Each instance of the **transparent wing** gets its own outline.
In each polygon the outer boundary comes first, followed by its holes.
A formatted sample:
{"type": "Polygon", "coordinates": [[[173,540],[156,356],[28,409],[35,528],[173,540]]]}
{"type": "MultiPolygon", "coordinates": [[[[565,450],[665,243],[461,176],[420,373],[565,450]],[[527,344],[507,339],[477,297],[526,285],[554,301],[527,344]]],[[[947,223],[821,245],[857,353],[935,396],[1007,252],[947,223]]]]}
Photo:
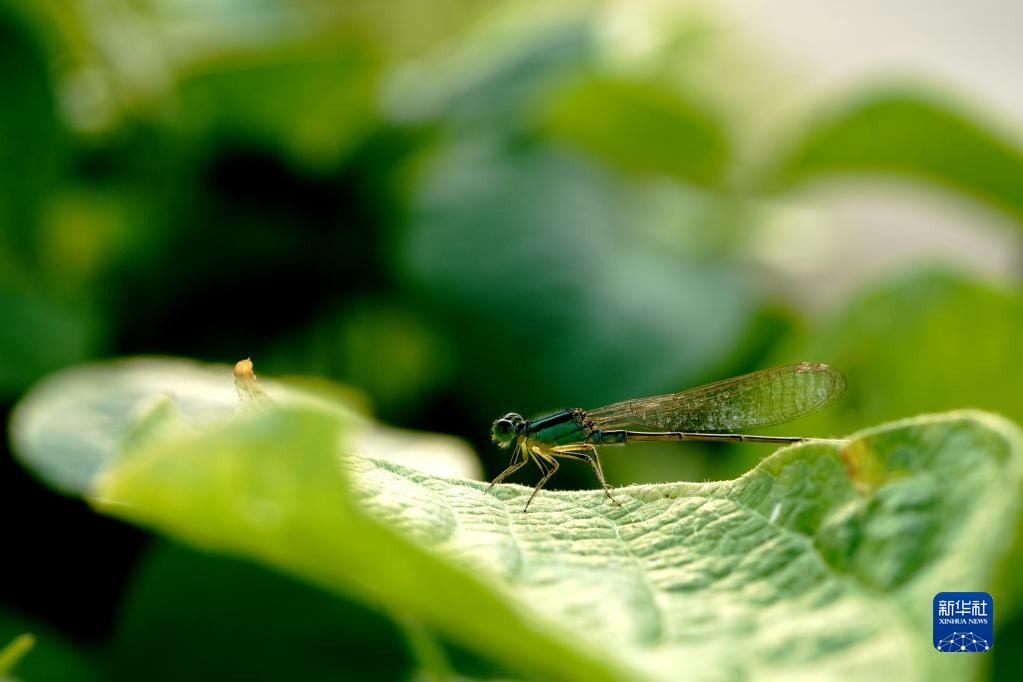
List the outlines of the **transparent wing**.
{"type": "Polygon", "coordinates": [[[588,411],[585,417],[598,429],[623,429],[720,433],[735,432],[783,423],[821,409],[832,402],[845,390],[846,382],[841,372],[825,364],[806,362],[763,370],[673,394],[629,400],[588,411]]]}

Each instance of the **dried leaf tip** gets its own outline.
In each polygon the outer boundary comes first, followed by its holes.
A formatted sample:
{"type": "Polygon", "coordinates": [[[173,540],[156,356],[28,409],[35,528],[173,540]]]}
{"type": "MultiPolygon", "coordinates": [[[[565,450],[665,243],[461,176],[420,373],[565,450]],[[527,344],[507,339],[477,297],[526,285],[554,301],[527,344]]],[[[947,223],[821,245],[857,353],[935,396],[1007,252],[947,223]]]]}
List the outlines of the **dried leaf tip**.
{"type": "Polygon", "coordinates": [[[244,412],[259,411],[274,402],[267,396],[253,370],[253,363],[249,357],[236,363],[234,367],[234,382],[239,401],[238,412],[244,412]]]}
{"type": "Polygon", "coordinates": [[[244,378],[249,379],[254,378],[253,364],[250,357],[237,362],[234,367],[234,376],[237,378],[244,378]]]}

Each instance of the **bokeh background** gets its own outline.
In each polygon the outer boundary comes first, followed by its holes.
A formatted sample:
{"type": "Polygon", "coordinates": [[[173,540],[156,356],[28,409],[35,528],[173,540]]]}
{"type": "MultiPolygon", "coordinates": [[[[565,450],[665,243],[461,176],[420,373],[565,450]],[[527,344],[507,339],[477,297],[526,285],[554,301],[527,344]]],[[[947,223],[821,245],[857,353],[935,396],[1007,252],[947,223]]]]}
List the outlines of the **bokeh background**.
{"type": "MultiPolygon", "coordinates": [[[[487,441],[490,421],[509,410],[531,413],[667,392],[783,362],[822,360],[846,371],[850,392],[836,408],[773,432],[827,436],[929,411],[975,406],[1022,420],[1023,93],[1018,76],[1023,8],[999,0],[944,7],[916,0],[835,5],[805,1],[700,3],[634,2],[545,3],[118,0],[3,0],[0,7],[0,400],[4,418],[32,383],[56,369],[86,361],[137,354],[177,355],[228,363],[251,355],[263,374],[313,374],[359,388],[385,423],[459,435],[474,445],[489,476],[506,463],[487,441]]],[[[392,619],[246,563],[197,553],[92,513],[83,503],[54,494],[19,467],[6,445],[0,459],[0,643],[27,629],[41,642],[17,670],[23,679],[406,679],[414,670],[414,637],[392,619]]],[[[761,447],[650,446],[606,453],[605,466],[612,483],[733,477],[768,453],[761,447]]],[[[990,676],[1013,679],[1023,622],[1000,622],[990,676]]],[[[591,488],[589,468],[565,466],[554,485],[591,488]]],[[[487,676],[486,665],[451,650],[464,673],[487,676]]]]}

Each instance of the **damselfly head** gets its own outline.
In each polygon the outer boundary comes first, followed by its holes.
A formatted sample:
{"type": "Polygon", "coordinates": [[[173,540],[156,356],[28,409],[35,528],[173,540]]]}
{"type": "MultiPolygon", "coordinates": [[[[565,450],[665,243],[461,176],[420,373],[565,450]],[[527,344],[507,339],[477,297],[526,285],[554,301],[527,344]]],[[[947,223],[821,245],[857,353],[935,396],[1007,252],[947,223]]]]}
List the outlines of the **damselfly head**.
{"type": "Polygon", "coordinates": [[[516,413],[510,413],[498,419],[493,423],[491,433],[493,441],[503,448],[508,446],[514,439],[525,422],[522,416],[516,413]]]}

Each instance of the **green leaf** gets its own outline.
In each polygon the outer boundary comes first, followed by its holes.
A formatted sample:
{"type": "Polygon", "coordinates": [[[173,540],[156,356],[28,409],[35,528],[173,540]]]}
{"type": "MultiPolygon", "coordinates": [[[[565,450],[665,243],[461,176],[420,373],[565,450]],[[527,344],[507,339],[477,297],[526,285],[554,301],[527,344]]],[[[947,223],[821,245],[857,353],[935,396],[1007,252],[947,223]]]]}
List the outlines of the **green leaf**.
{"type": "MultiPolygon", "coordinates": [[[[829,409],[801,420],[797,426],[774,427],[771,432],[822,435],[843,433],[896,416],[968,406],[998,413],[1017,421],[1023,421],[1023,369],[1018,361],[1018,349],[1023,347],[1023,298],[1018,291],[975,280],[962,274],[927,267],[864,288],[829,320],[790,338],[773,358],[775,362],[795,357],[815,357],[841,368],[848,378],[848,393],[829,409]]],[[[1003,609],[998,618],[998,644],[994,650],[996,679],[1015,679],[1021,661],[1015,653],[1023,650],[1023,614],[1017,613],[1014,622],[1003,609]]],[[[741,457],[730,458],[732,468],[756,462],[760,453],[745,445],[741,457]]],[[[1007,587],[1020,583],[1017,570],[1007,561],[1005,565],[1007,587]]],[[[999,520],[1002,533],[1012,534],[1015,521],[999,520]]],[[[1015,555],[1023,558],[1023,546],[1015,547],[1015,555]]],[[[999,609],[1009,606],[1003,597],[999,609]]]]}
{"type": "Polygon", "coordinates": [[[804,334],[792,337],[775,358],[812,357],[842,369],[848,380],[847,393],[833,407],[800,421],[802,431],[813,434],[840,434],[903,415],[970,407],[999,413],[1023,423],[1023,365],[1018,360],[1019,349],[1023,347],[1023,298],[1020,293],[945,270],[928,268],[911,271],[861,290],[831,319],[804,334]]]}
{"type": "Polygon", "coordinates": [[[228,130],[234,136],[273,148],[298,166],[317,171],[332,170],[375,126],[374,95],[379,59],[367,48],[352,40],[342,44],[334,38],[326,48],[320,45],[282,46],[275,50],[222,54],[181,74],[179,93],[183,124],[188,129],[215,137],[228,130]]]}
{"type": "Polygon", "coordinates": [[[0,95],[0,317],[4,322],[0,330],[0,397],[11,398],[45,374],[88,357],[99,346],[94,310],[79,296],[69,296],[42,275],[41,261],[45,258],[40,226],[48,199],[66,164],[67,140],[58,118],[51,64],[47,60],[46,40],[33,30],[33,6],[5,3],[0,6],[0,95]]]}
{"type": "Polygon", "coordinates": [[[686,380],[724,360],[741,337],[757,295],[731,266],[669,252],[663,247],[637,238],[638,207],[627,201],[607,173],[585,159],[542,147],[513,151],[495,143],[480,144],[464,141],[444,147],[431,155],[420,172],[411,218],[399,243],[396,266],[414,288],[432,303],[438,317],[454,318],[464,365],[475,369],[465,377],[474,393],[485,397],[500,385],[508,405],[596,405],[628,395],[663,393],[683,388],[686,380]]]}
{"type": "Polygon", "coordinates": [[[661,83],[644,83],[595,76],[581,80],[564,90],[551,105],[544,125],[553,135],[625,169],[673,176],[707,186],[719,186],[730,159],[729,142],[720,123],[706,107],[669,90],[661,83]]]}
{"type": "Polygon", "coordinates": [[[66,155],[64,134],[57,119],[57,103],[54,96],[50,70],[42,40],[31,31],[30,11],[5,2],[0,9],[0,79],[5,85],[0,91],[0,250],[0,269],[10,267],[6,261],[13,256],[32,258],[35,237],[34,230],[42,200],[58,176],[66,155]]]}
{"type": "MultiPolygon", "coordinates": [[[[600,491],[543,492],[526,514],[521,510],[530,488],[501,485],[487,495],[481,482],[438,477],[380,460],[337,455],[337,438],[349,452],[347,419],[340,413],[310,404],[251,411],[193,433],[142,438],[106,461],[88,489],[98,508],[205,548],[251,558],[412,619],[519,675],[547,679],[719,679],[726,677],[863,679],[967,679],[976,673],[980,657],[940,657],[930,647],[930,604],[937,591],[989,589],[1003,603],[1011,603],[1011,585],[991,585],[1008,560],[1020,514],[1023,438],[1017,426],[990,414],[963,412],[911,419],[860,433],[846,444],[810,444],[780,450],[734,481],[633,486],[615,491],[623,507],[609,505],[600,491]]],[[[36,449],[44,440],[21,441],[36,449]]]]}
{"type": "Polygon", "coordinates": [[[384,92],[385,108],[393,119],[406,122],[432,121],[443,124],[459,135],[471,134],[499,135],[518,134],[531,123],[537,107],[561,85],[564,78],[592,58],[595,46],[592,27],[570,18],[546,20],[528,14],[510,22],[508,13],[492,13],[463,32],[450,36],[444,49],[403,64],[391,77],[384,92]]]}
{"type": "Polygon", "coordinates": [[[44,288],[17,281],[7,273],[0,273],[0,318],[5,321],[0,333],[0,396],[13,397],[47,373],[84,360],[102,346],[99,321],[88,304],[48,291],[44,288]]]}
{"type": "Polygon", "coordinates": [[[566,678],[571,670],[583,671],[588,679],[611,679],[595,652],[587,656],[566,642],[540,635],[532,622],[471,573],[420,547],[399,532],[359,513],[347,498],[335,450],[338,419],[323,412],[276,410],[237,421],[206,436],[163,444],[132,454],[102,476],[92,494],[100,507],[180,536],[203,547],[254,557],[322,585],[378,603],[388,610],[416,614],[449,636],[465,638],[465,616],[476,613],[472,638],[497,658],[539,675],[566,678]],[[518,648],[524,645],[533,651],[520,658],[518,648]],[[151,465],[163,471],[150,479],[151,465]],[[150,498],[140,507],[140,497],[150,498]]]}
{"type": "Polygon", "coordinates": [[[1023,173],[1023,148],[1015,140],[951,102],[931,95],[896,90],[862,94],[840,105],[807,126],[778,156],[782,159],[765,184],[773,188],[785,187],[817,177],[838,173],[894,174],[945,184],[1003,209],[1018,219],[1023,219],[1023,188],[1017,180],[1023,173]]]}
{"type": "Polygon", "coordinates": [[[12,674],[10,666],[14,664],[10,657],[0,663],[0,680],[6,681],[14,679],[32,682],[44,680],[48,682],[88,682],[105,679],[94,653],[67,640],[44,623],[34,621],[6,610],[0,604],[0,658],[16,655],[21,656],[12,674]],[[31,651],[26,648],[25,636],[32,636],[31,651]]]}
{"type": "MultiPolygon", "coordinates": [[[[241,409],[230,368],[174,359],[136,358],[116,362],[85,365],[57,373],[38,384],[19,404],[12,419],[12,442],[29,467],[55,488],[66,493],[85,493],[100,472],[107,468],[125,447],[222,424],[241,409]]],[[[295,379],[266,382],[266,386],[279,404],[312,407],[328,411],[345,422],[350,441],[356,452],[412,465],[441,475],[471,477],[479,474],[479,465],[473,452],[461,441],[450,437],[402,430],[377,424],[366,418],[360,394],[328,382],[295,379]]]]}
{"type": "Polygon", "coordinates": [[[33,635],[29,634],[22,634],[16,638],[0,650],[0,679],[6,679],[7,675],[14,667],[33,647],[35,643],[35,639],[33,635]]]}

